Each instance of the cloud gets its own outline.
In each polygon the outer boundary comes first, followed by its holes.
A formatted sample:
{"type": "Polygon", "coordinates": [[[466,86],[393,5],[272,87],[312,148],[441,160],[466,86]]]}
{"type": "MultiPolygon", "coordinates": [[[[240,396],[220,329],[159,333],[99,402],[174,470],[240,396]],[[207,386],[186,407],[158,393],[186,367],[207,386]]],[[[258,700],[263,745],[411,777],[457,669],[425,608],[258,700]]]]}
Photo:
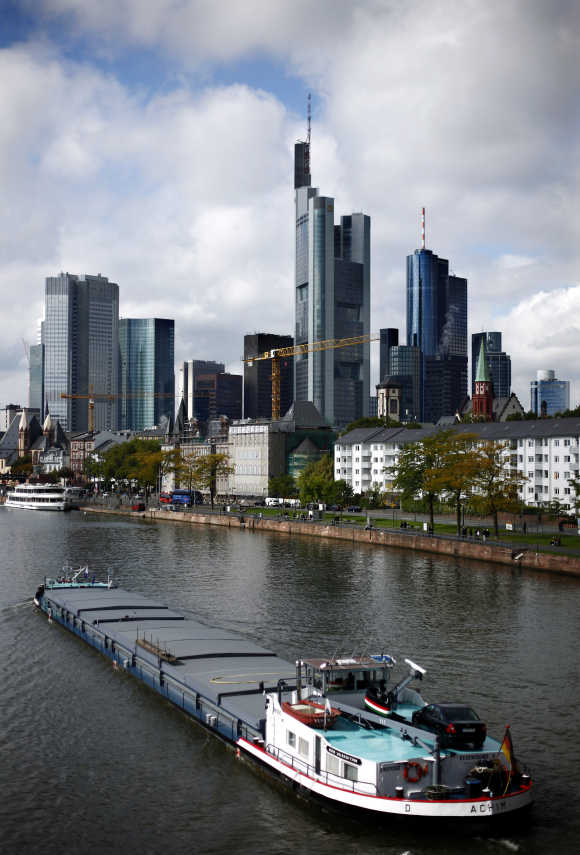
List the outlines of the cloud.
{"type": "MultiPolygon", "coordinates": [[[[399,326],[405,340],[405,256],[418,245],[418,211],[427,206],[427,245],[450,262],[453,271],[468,278],[470,328],[503,329],[519,394],[526,395],[532,356],[545,365],[555,351],[544,335],[526,345],[526,318],[533,314],[532,294],[546,294],[543,311],[576,287],[580,244],[575,205],[578,194],[578,118],[577,57],[580,50],[580,7],[572,0],[507,0],[501,4],[473,0],[460,4],[447,0],[361,0],[356,4],[303,0],[230,0],[226,6],[207,0],[101,0],[22,0],[37,24],[37,40],[0,52],[0,167],[6,204],[0,214],[0,282],[15,302],[19,336],[34,330],[45,276],[60,270],[103,273],[121,284],[122,312],[176,317],[179,359],[203,356],[233,363],[242,350],[242,335],[256,330],[293,331],[292,144],[305,124],[271,93],[266,71],[259,87],[218,85],[220,70],[244,59],[257,63],[265,55],[312,88],[314,108],[312,147],[313,184],[336,199],[337,215],[360,209],[372,215],[372,327],[399,326]],[[168,65],[173,85],[160,87],[123,78],[113,58],[130,65],[133,52],[144,48],[168,65]],[[68,62],[53,39],[65,32],[68,62]]],[[[579,364],[580,348],[571,337],[568,365],[579,364]]]]}

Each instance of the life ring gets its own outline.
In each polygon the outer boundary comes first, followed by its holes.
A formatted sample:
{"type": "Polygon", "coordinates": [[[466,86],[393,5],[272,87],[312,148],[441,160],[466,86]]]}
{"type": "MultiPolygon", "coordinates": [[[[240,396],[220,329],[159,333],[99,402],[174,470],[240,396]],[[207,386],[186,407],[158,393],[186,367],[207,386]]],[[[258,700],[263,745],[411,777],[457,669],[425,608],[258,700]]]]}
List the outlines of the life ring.
{"type": "Polygon", "coordinates": [[[404,777],[407,782],[412,783],[416,783],[420,781],[424,774],[425,770],[418,761],[410,761],[406,763],[404,770],[404,777]],[[410,774],[411,770],[415,770],[413,774],[410,774]]]}

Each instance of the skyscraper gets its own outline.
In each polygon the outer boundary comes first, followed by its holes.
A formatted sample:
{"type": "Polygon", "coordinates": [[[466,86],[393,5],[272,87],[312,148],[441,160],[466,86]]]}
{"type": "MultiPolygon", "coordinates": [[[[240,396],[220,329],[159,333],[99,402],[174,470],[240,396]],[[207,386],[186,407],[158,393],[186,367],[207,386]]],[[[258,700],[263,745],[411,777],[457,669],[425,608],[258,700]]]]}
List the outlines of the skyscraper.
{"type": "Polygon", "coordinates": [[[382,382],[385,376],[391,373],[389,365],[389,354],[390,348],[399,345],[399,330],[396,328],[383,328],[379,330],[380,340],[379,369],[379,382],[382,382]]]}
{"type": "Polygon", "coordinates": [[[189,360],[182,363],[179,368],[178,397],[180,401],[183,399],[186,411],[186,418],[191,419],[199,416],[195,407],[195,399],[197,388],[197,378],[202,375],[206,376],[212,374],[224,373],[225,369],[224,363],[204,360],[189,360]]]}
{"type": "Polygon", "coordinates": [[[44,418],[44,344],[38,344],[30,347],[29,352],[29,408],[34,409],[38,409],[39,415],[39,420],[42,422],[44,418]]]}
{"type": "Polygon", "coordinates": [[[449,274],[449,262],[425,248],[424,209],[422,247],[407,257],[407,345],[420,348],[423,356],[423,420],[436,422],[442,415],[452,415],[460,408],[467,395],[468,374],[467,323],[467,279],[449,274]]]}
{"type": "MultiPolygon", "coordinates": [[[[244,417],[253,419],[260,418],[271,418],[272,408],[272,365],[271,360],[257,360],[250,364],[244,362],[244,417]]],[[[294,343],[292,336],[287,336],[264,333],[258,333],[244,336],[244,360],[273,349],[291,347],[294,343]]],[[[293,399],[293,357],[280,360],[280,412],[283,416],[291,406],[293,399]]]]}
{"type": "Polygon", "coordinates": [[[538,416],[551,416],[569,409],[570,395],[570,382],[556,379],[554,370],[537,370],[537,379],[530,382],[531,408],[538,416]]]}
{"type": "MultiPolygon", "coordinates": [[[[312,344],[317,341],[334,338],[352,337],[370,333],[370,217],[359,212],[341,218],[340,225],[334,225],[334,198],[318,195],[318,189],[311,187],[310,162],[310,130],[307,140],[295,144],[295,204],[296,226],[295,287],[295,344],[312,344]]],[[[311,401],[329,423],[339,427],[367,414],[370,385],[370,348],[368,344],[304,354],[295,358],[294,400],[311,401]]]]}
{"type": "Polygon", "coordinates": [[[473,395],[475,388],[475,377],[481,342],[483,340],[495,398],[509,398],[511,394],[511,357],[502,351],[502,332],[495,331],[493,332],[481,332],[472,334],[471,360],[471,390],[473,395]]]}
{"type": "Polygon", "coordinates": [[[51,415],[57,419],[65,430],[81,432],[88,430],[88,392],[95,393],[94,421],[96,430],[116,430],[118,425],[119,359],[118,312],[119,300],[119,286],[99,274],[79,276],[62,272],[59,276],[46,278],[44,320],[42,324],[42,343],[44,347],[44,394],[51,415]],[[61,397],[62,393],[74,396],[66,400],[61,397]],[[113,396],[109,400],[101,395],[113,396]]]}
{"type": "Polygon", "coordinates": [[[120,372],[120,424],[122,429],[141,431],[159,425],[163,417],[172,418],[174,414],[174,387],[175,383],[174,366],[174,320],[154,318],[142,319],[124,318],[119,320],[120,372]]]}

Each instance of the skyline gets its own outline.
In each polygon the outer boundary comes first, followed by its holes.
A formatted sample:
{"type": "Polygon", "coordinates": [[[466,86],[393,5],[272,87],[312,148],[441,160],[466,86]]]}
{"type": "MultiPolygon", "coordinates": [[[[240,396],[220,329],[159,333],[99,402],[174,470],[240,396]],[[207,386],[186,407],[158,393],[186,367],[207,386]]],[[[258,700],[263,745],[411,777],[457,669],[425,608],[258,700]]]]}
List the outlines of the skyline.
{"type": "MultiPolygon", "coordinates": [[[[0,286],[10,329],[0,345],[0,403],[27,403],[27,368],[21,337],[33,345],[42,308],[45,278],[62,272],[100,274],[119,284],[122,317],[175,317],[175,360],[204,359],[226,361],[226,370],[242,373],[243,335],[258,332],[294,334],[293,145],[306,135],[306,95],[312,91],[312,185],[335,198],[337,211],[361,210],[371,216],[371,331],[397,326],[405,338],[405,257],[420,245],[420,208],[427,207],[427,247],[450,262],[450,270],[468,280],[468,333],[498,329],[512,361],[512,387],[527,411],[530,385],[539,369],[554,369],[558,378],[572,381],[571,407],[580,397],[580,284],[578,280],[578,227],[571,208],[578,191],[578,106],[576,58],[580,42],[580,10],[572,0],[464,4],[365,0],[353,8],[329,2],[229,2],[226,21],[217,3],[165,0],[141,4],[126,0],[96,4],[79,0],[14,0],[2,3],[0,38],[0,93],[4,125],[0,140],[4,196],[0,245],[0,286]]],[[[371,393],[378,379],[378,346],[372,346],[371,393]]]]}

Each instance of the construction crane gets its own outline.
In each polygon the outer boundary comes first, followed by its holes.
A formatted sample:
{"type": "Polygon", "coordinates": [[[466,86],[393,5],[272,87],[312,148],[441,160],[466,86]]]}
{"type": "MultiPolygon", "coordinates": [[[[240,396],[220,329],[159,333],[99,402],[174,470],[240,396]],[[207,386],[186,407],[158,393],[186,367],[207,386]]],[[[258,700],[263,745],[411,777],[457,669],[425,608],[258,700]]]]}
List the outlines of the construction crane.
{"type": "Polygon", "coordinates": [[[289,347],[276,348],[242,360],[246,365],[251,366],[255,361],[272,360],[272,419],[277,421],[280,417],[280,359],[290,357],[363,344],[380,339],[380,334],[366,334],[359,336],[347,338],[319,340],[310,344],[306,343],[289,347]]]}
{"type": "Polygon", "coordinates": [[[176,395],[172,393],[158,393],[140,392],[118,393],[94,392],[92,384],[89,387],[89,394],[83,394],[61,393],[61,399],[65,399],[76,400],[81,399],[88,400],[88,432],[94,433],[94,416],[95,398],[104,401],[113,401],[122,398],[132,398],[151,397],[155,398],[170,397],[175,399],[176,395]]]}

